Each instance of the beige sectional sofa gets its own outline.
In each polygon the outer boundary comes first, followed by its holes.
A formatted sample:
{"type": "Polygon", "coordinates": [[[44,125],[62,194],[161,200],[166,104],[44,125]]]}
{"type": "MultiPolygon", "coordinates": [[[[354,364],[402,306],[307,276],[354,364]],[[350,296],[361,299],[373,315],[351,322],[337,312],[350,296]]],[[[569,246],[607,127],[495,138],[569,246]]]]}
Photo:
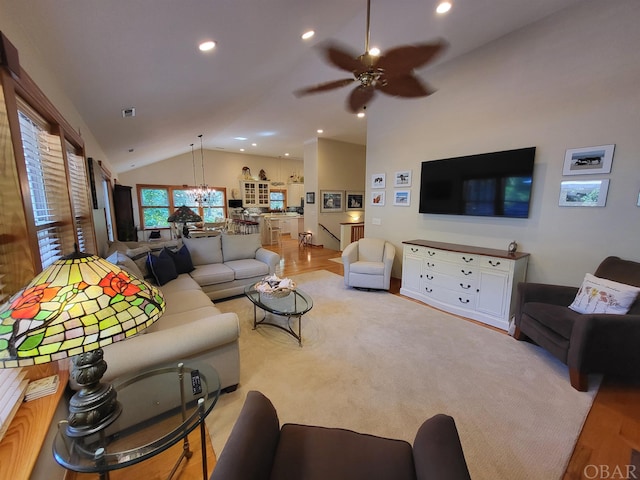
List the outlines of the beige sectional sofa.
{"type": "Polygon", "coordinates": [[[275,253],[262,248],[259,234],[251,235],[226,235],[189,239],[160,243],[117,242],[111,245],[107,256],[108,260],[135,275],[145,275],[147,258],[149,252],[157,258],[165,247],[174,251],[186,246],[194,269],[188,273],[181,273],[159,286],[165,296],[166,310],[162,317],[141,334],[128,340],[110,345],[104,349],[104,357],[108,365],[104,380],[109,380],[130,372],[163,363],[181,360],[202,361],[212,365],[219,373],[222,389],[234,390],[239,381],[239,323],[236,313],[221,313],[211,300],[242,294],[245,286],[275,272],[280,256],[275,253]]]}

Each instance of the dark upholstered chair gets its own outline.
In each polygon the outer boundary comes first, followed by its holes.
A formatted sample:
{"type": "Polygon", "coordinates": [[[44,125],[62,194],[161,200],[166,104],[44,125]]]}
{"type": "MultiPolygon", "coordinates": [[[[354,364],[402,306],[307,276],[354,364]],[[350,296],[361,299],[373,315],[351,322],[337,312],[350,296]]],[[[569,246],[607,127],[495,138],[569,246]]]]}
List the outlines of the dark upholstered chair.
{"type": "Polygon", "coordinates": [[[244,406],[211,476],[210,480],[372,480],[424,480],[428,479],[439,480],[470,479],[454,420],[446,415],[437,415],[424,422],[418,431],[413,446],[406,442],[357,433],[349,430],[292,424],[285,424],[280,428],[277,413],[271,402],[260,392],[250,391],[247,396],[244,406]]]}
{"type": "MultiPolygon", "coordinates": [[[[586,391],[588,387],[588,373],[597,373],[624,376],[640,374],[640,296],[632,305],[627,315],[601,314],[580,314],[568,308],[576,296],[578,288],[574,287],[521,282],[518,286],[518,297],[515,321],[516,327],[514,337],[519,340],[527,337],[553,355],[568,366],[571,385],[579,391],[586,391]]],[[[617,257],[607,257],[594,272],[594,276],[633,286],[640,287],[640,263],[621,259],[617,257]]]]}

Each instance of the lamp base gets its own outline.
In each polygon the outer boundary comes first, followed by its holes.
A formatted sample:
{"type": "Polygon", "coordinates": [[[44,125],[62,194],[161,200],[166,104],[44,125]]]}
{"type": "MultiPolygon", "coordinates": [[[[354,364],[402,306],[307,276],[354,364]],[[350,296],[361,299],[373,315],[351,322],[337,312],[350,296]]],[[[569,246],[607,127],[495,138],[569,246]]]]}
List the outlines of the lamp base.
{"type": "Polygon", "coordinates": [[[111,384],[100,383],[100,380],[106,370],[107,365],[103,358],[102,348],[73,357],[73,368],[70,375],[82,388],[73,395],[69,402],[69,414],[66,432],[69,437],[80,437],[92,434],[105,428],[116,420],[122,411],[121,405],[117,400],[117,393],[111,384]]]}

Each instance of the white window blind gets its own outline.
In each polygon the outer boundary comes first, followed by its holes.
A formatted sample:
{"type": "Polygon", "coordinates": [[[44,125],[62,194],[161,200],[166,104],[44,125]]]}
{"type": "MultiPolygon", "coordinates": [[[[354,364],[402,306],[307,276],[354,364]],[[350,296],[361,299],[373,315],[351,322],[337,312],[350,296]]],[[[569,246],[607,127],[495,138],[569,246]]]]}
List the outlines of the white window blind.
{"type": "Polygon", "coordinates": [[[75,153],[75,149],[72,144],[66,141],[66,150],[67,160],[71,189],[71,198],[74,215],[75,227],[79,250],[86,253],[94,253],[95,237],[91,218],[92,214],[91,207],[91,200],[89,196],[86,162],[84,157],[75,153]]]}
{"type": "Polygon", "coordinates": [[[49,133],[49,127],[46,121],[21,100],[18,105],[21,136],[33,210],[35,227],[39,246],[42,268],[45,268],[66,254],[73,252],[74,240],[74,226],[71,221],[71,211],[60,136],[49,133]]]}

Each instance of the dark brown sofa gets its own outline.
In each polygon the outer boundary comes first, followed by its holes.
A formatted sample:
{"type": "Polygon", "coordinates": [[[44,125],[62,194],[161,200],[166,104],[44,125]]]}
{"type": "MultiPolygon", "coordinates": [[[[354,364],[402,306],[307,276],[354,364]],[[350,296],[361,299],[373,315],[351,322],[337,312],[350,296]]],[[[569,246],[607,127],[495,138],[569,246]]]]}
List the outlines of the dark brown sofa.
{"type": "Polygon", "coordinates": [[[470,479],[454,420],[446,415],[437,415],[424,422],[417,433],[413,447],[407,442],[357,433],[349,430],[292,424],[284,424],[281,429],[276,411],[269,399],[259,392],[251,391],[247,396],[244,406],[211,476],[210,480],[369,480],[373,479],[384,480],[439,480],[470,479]]]}
{"type": "MultiPolygon", "coordinates": [[[[516,327],[514,337],[519,340],[528,338],[549,352],[569,367],[571,385],[579,391],[586,391],[588,387],[588,373],[610,374],[618,376],[640,375],[640,299],[636,299],[627,315],[597,314],[580,314],[568,308],[576,296],[578,288],[574,287],[533,283],[519,283],[518,288],[518,296],[515,321],[516,327]]],[[[640,287],[640,263],[611,256],[602,261],[594,274],[597,277],[634,286],[640,287]]]]}

